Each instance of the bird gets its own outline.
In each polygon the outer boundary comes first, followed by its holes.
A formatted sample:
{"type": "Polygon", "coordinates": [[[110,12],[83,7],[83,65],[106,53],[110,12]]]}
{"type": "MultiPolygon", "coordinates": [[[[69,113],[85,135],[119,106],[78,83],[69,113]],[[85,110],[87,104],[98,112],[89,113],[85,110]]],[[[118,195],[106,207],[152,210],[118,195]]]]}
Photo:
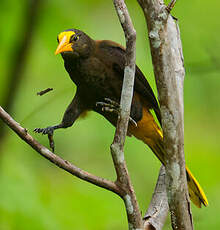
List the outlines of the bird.
{"type": "MultiPolygon", "coordinates": [[[[65,112],[61,122],[56,125],[43,128],[36,128],[34,131],[38,133],[53,135],[54,131],[61,128],[69,128],[77,119],[88,111],[94,111],[105,117],[112,125],[116,126],[118,117],[118,112],[122,87],[126,60],[125,53],[125,48],[119,44],[110,40],[94,40],[81,30],[75,29],[69,29],[60,33],[57,37],[58,45],[55,54],[61,54],[64,61],[64,66],[70,77],[76,86],[76,92],[71,102],[65,112]]],[[[161,118],[160,107],[152,89],[144,75],[136,64],[133,96],[131,106],[130,117],[127,134],[129,136],[133,136],[147,144],[160,161],[164,165],[166,153],[163,142],[163,134],[161,128],[161,118]]],[[[196,206],[200,208],[208,205],[208,201],[204,192],[198,182],[186,166],[186,172],[189,195],[190,199],[196,206]]]]}

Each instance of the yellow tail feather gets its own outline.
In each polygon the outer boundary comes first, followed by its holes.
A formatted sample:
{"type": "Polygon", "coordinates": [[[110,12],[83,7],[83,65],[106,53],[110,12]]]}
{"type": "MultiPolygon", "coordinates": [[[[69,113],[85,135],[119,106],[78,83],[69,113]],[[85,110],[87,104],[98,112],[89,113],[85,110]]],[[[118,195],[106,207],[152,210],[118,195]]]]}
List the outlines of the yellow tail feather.
{"type": "MultiPolygon", "coordinates": [[[[187,167],[186,168],[186,172],[188,188],[189,196],[192,202],[199,208],[201,208],[202,204],[205,206],[207,206],[208,205],[208,201],[204,192],[200,185],[196,179],[187,167]]],[[[161,140],[160,143],[154,146],[150,146],[153,151],[162,163],[164,163],[164,158],[165,152],[161,140]]]]}
{"type": "MultiPolygon", "coordinates": [[[[154,120],[153,116],[152,115],[147,109],[143,109],[143,115],[141,120],[137,123],[137,127],[131,126],[129,128],[129,132],[137,138],[141,140],[151,148],[154,153],[163,164],[165,163],[165,157],[166,153],[164,149],[163,140],[163,135],[160,129],[154,120]]],[[[208,205],[208,201],[205,194],[203,190],[195,178],[187,167],[186,166],[186,171],[187,179],[189,194],[191,200],[197,207],[201,208],[201,205],[207,206],[208,205]]]]}
{"type": "Polygon", "coordinates": [[[208,201],[205,194],[203,190],[196,179],[187,167],[186,166],[186,171],[187,179],[189,194],[191,200],[197,207],[201,208],[201,204],[204,204],[202,205],[206,206],[208,205],[208,201]]]}

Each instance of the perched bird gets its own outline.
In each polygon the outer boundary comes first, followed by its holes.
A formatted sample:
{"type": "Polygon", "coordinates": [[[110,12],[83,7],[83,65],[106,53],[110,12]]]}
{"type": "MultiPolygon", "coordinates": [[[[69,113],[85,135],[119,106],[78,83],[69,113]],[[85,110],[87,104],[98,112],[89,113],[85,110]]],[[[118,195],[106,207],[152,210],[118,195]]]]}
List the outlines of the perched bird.
{"type": "MultiPolygon", "coordinates": [[[[36,128],[35,132],[52,135],[54,130],[61,128],[66,128],[72,126],[76,119],[86,111],[92,110],[102,115],[116,127],[118,117],[117,113],[113,112],[115,110],[113,104],[119,104],[124,73],[125,61],[125,49],[120,45],[112,41],[106,40],[93,40],[88,35],[81,31],[76,29],[68,29],[58,35],[58,46],[54,54],[61,54],[64,61],[64,66],[70,77],[77,87],[76,94],[66,110],[61,123],[57,125],[44,128],[36,128]]],[[[128,129],[128,135],[133,136],[147,144],[163,164],[165,163],[165,157],[166,153],[164,149],[162,132],[152,114],[153,110],[160,124],[161,122],[161,117],[159,105],[153,92],[148,82],[139,68],[136,66],[134,89],[130,115],[131,119],[128,129]]],[[[195,205],[199,207],[208,205],[207,199],[201,187],[187,167],[186,169],[187,179],[190,198],[195,205]]]]}

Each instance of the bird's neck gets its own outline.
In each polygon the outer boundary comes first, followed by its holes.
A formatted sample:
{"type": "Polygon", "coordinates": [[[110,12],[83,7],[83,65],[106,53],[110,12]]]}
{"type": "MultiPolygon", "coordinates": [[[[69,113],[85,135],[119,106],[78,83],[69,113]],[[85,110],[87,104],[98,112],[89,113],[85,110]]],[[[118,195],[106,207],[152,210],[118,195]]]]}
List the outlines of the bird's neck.
{"type": "Polygon", "coordinates": [[[96,45],[95,41],[93,39],[89,38],[86,44],[86,49],[84,49],[84,51],[80,56],[80,58],[87,58],[91,56],[95,51],[96,45]]]}

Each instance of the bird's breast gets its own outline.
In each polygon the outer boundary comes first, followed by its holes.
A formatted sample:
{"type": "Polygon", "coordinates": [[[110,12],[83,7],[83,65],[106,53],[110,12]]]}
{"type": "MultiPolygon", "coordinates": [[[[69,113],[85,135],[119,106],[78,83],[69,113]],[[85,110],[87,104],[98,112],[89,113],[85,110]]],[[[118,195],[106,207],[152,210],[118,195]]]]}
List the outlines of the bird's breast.
{"type": "Polygon", "coordinates": [[[120,96],[121,92],[122,82],[121,78],[116,76],[116,73],[107,65],[97,58],[93,57],[94,58],[81,59],[76,62],[71,64],[69,63],[65,64],[66,69],[74,83],[80,88],[83,88],[84,94],[88,94],[92,98],[97,101],[104,100],[104,98],[109,98],[113,100],[120,101],[120,96]]]}

